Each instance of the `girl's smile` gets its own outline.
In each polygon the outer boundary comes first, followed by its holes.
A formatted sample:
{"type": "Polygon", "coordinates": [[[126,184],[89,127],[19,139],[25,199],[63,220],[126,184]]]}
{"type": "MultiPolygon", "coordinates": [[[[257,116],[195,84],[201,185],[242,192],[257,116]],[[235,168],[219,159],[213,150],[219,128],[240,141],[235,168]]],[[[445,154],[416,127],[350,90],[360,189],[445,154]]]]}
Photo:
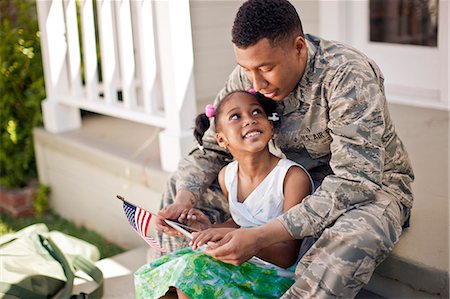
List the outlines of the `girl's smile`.
{"type": "Polygon", "coordinates": [[[242,137],[245,138],[249,138],[259,136],[261,133],[262,135],[262,132],[255,129],[256,130],[251,130],[242,137]]]}

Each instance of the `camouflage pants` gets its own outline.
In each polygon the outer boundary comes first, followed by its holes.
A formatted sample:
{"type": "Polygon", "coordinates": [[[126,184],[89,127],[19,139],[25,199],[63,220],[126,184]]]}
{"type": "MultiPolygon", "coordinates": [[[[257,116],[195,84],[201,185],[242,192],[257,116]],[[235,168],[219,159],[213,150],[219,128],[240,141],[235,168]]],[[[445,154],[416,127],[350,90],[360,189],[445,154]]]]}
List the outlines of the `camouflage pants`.
{"type": "Polygon", "coordinates": [[[391,252],[402,231],[402,225],[406,217],[403,206],[392,197],[383,191],[379,191],[374,202],[349,211],[337,219],[333,225],[325,229],[322,234],[316,242],[300,261],[296,269],[296,282],[281,298],[354,298],[363,286],[368,283],[375,269],[391,252]]]}
{"type": "MultiPolygon", "coordinates": [[[[281,298],[353,298],[369,280],[374,270],[388,255],[392,250],[400,235],[405,217],[402,205],[384,191],[380,191],[374,202],[349,211],[338,218],[332,226],[326,228],[314,244],[301,259],[296,269],[296,282],[281,298]]],[[[197,204],[196,207],[208,214],[210,218],[218,222],[222,222],[228,218],[228,204],[216,185],[208,190],[197,204]]],[[[189,240],[179,237],[171,237],[164,234],[159,234],[160,241],[163,247],[171,251],[177,250],[187,246],[189,240]]],[[[175,194],[175,176],[169,180],[162,202],[162,207],[173,202],[173,198],[175,194]]]]}

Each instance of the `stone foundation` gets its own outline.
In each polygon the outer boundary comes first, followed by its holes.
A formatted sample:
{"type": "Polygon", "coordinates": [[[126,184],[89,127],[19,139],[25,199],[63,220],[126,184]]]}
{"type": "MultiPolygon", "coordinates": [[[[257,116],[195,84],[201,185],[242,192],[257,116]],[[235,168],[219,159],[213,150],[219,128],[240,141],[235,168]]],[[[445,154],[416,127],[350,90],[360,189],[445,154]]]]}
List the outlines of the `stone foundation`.
{"type": "Polygon", "coordinates": [[[16,218],[30,216],[34,214],[34,209],[32,201],[35,197],[37,193],[38,185],[35,183],[33,183],[28,186],[23,188],[17,188],[11,189],[0,186],[0,212],[4,213],[16,218]]]}

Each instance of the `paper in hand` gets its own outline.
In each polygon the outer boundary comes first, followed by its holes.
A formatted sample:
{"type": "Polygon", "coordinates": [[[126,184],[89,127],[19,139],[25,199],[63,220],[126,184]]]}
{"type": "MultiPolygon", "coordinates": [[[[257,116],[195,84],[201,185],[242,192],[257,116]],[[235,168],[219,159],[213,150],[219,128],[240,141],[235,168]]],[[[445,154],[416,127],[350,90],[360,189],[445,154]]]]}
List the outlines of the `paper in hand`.
{"type": "Polygon", "coordinates": [[[166,219],[163,220],[170,226],[188,238],[192,240],[192,238],[193,238],[191,233],[182,227],[176,222],[166,219]]]}

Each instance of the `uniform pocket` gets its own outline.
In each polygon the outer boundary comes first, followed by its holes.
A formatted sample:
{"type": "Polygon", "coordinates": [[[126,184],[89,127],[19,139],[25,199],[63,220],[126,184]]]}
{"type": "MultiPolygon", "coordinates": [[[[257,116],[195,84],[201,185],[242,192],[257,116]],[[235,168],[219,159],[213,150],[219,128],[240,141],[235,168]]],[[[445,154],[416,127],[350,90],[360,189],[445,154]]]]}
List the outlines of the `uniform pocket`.
{"type": "Polygon", "coordinates": [[[300,136],[301,140],[310,156],[314,159],[323,157],[330,154],[330,145],[332,141],[332,138],[326,128],[322,128],[319,126],[313,130],[308,128],[307,130],[303,130],[300,136]]]}
{"type": "Polygon", "coordinates": [[[359,266],[356,270],[354,274],[354,279],[364,284],[368,283],[375,269],[376,265],[374,259],[368,256],[366,256],[361,262],[359,266]]]}

